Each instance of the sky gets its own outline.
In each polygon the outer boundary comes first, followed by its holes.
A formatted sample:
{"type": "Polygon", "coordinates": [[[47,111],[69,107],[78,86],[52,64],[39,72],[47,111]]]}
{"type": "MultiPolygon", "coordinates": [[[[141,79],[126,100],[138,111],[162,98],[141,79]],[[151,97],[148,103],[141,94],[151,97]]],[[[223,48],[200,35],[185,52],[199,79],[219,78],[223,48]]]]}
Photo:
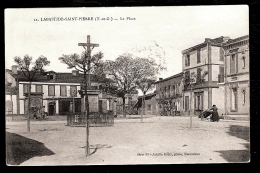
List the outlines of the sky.
{"type": "Polygon", "coordinates": [[[134,48],[154,47],[155,43],[161,47],[165,53],[165,64],[168,69],[157,76],[159,77],[166,78],[182,71],[182,56],[181,51],[201,43],[207,38],[214,38],[222,36],[227,36],[231,38],[235,38],[249,34],[249,9],[247,5],[225,5],[221,6],[196,6],[140,7],[126,7],[72,8],[55,8],[5,9],[5,65],[8,70],[14,63],[13,59],[16,55],[22,57],[27,54],[35,59],[42,55],[46,57],[51,61],[50,65],[46,67],[46,70],[52,70],[58,72],[72,72],[66,65],[61,63],[58,59],[64,54],[81,53],[85,49],[77,44],[87,42],[87,35],[91,36],[91,43],[99,44],[99,47],[95,47],[92,52],[92,55],[100,51],[104,54],[104,60],[115,60],[118,56],[130,51],[134,48]],[[74,18],[74,21],[65,20],[65,18],[74,18]],[[46,21],[47,18],[56,19],[51,21],[46,21]],[[88,18],[93,18],[93,20],[82,20],[88,18]],[[110,20],[100,20],[102,17],[110,20]],[[64,21],[57,21],[62,17],[64,21]],[[127,19],[128,16],[132,20],[127,19]]]}

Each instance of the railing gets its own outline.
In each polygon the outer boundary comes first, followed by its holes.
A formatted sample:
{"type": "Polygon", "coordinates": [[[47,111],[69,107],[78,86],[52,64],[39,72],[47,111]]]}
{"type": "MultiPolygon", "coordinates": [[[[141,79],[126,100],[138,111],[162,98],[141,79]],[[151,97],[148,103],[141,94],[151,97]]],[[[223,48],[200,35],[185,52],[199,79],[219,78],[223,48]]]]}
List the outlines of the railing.
{"type": "MultiPolygon", "coordinates": [[[[101,126],[113,126],[114,124],[114,119],[113,112],[111,111],[106,112],[108,113],[103,113],[101,114],[97,112],[90,112],[89,118],[88,121],[90,123],[90,127],[101,126]]],[[[85,126],[86,124],[86,122],[84,114],[79,114],[79,115],[71,113],[68,113],[67,116],[67,125],[70,126],[85,126]]]]}

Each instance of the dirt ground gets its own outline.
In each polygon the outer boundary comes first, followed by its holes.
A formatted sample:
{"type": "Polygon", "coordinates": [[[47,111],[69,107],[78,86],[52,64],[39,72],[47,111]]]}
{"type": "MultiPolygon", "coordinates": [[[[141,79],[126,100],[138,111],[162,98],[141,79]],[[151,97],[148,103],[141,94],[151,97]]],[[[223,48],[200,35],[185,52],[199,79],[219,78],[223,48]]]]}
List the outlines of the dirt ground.
{"type": "Polygon", "coordinates": [[[12,165],[105,165],[109,164],[113,165],[128,164],[168,164],[191,163],[217,163],[240,162],[249,162],[250,156],[249,121],[220,120],[219,122],[202,121],[194,116],[192,129],[189,128],[189,117],[176,117],[146,116],[141,124],[140,118],[116,118],[114,126],[108,127],[90,127],[90,146],[91,156],[85,157],[85,145],[86,131],[85,127],[74,127],[66,126],[66,121],[31,121],[31,132],[26,132],[26,121],[6,122],[6,132],[7,164],[12,165]]]}

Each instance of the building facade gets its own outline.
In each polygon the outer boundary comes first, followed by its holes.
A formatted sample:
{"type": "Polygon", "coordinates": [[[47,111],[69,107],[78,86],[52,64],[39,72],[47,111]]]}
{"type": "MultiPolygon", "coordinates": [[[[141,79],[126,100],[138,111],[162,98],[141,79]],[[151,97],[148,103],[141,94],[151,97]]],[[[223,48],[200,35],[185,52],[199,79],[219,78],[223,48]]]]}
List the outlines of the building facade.
{"type": "Polygon", "coordinates": [[[158,115],[175,115],[176,112],[178,112],[182,111],[182,85],[182,73],[180,73],[175,75],[174,75],[164,79],[160,78],[158,82],[157,80],[155,83],[156,87],[156,93],[157,107],[158,115]]]}
{"type": "Polygon", "coordinates": [[[225,52],[225,108],[224,106],[226,115],[231,117],[236,115],[240,116],[245,115],[249,119],[250,109],[250,91],[249,70],[249,37],[248,35],[233,39],[232,39],[222,45],[225,52]]]}
{"type": "Polygon", "coordinates": [[[224,92],[225,88],[224,83],[224,52],[221,45],[230,39],[227,37],[222,37],[224,36],[213,39],[206,38],[204,42],[189,48],[182,51],[183,71],[185,77],[183,91],[183,113],[187,115],[190,113],[193,115],[198,115],[204,110],[210,108],[214,104],[218,107],[218,111],[220,115],[224,114],[224,101],[225,103],[224,92]]]}
{"type": "MultiPolygon", "coordinates": [[[[82,89],[81,84],[83,80],[83,74],[81,74],[77,71],[73,70],[72,73],[57,73],[53,71],[46,72],[38,77],[38,78],[31,82],[31,95],[34,96],[38,95],[40,100],[41,100],[38,106],[45,106],[45,111],[50,115],[66,115],[69,110],[70,104],[73,103],[73,109],[75,113],[85,112],[84,100],[84,96],[79,93],[82,89]]],[[[13,114],[27,114],[28,110],[28,101],[27,97],[29,88],[29,82],[24,76],[21,71],[17,70],[17,66],[12,66],[12,70],[6,70],[6,80],[19,88],[17,94],[13,99],[13,114]]],[[[94,80],[93,76],[91,74],[91,88],[88,92],[89,102],[90,108],[90,112],[96,112],[100,111],[109,110],[113,108],[111,103],[111,99],[109,100],[107,96],[105,98],[103,93],[99,90],[100,82],[94,80]]],[[[6,94],[6,103],[11,99],[6,94]]],[[[34,102],[33,98],[31,105],[33,106],[34,102]]],[[[116,98],[110,97],[114,100],[116,98]]]]}
{"type": "Polygon", "coordinates": [[[144,106],[145,108],[144,114],[147,115],[158,115],[158,109],[156,97],[156,90],[155,92],[146,94],[145,96],[138,96],[138,101],[134,106],[134,108],[139,115],[143,114],[143,108],[144,106]],[[145,98],[145,103],[143,107],[143,98],[144,100],[145,98]]]}

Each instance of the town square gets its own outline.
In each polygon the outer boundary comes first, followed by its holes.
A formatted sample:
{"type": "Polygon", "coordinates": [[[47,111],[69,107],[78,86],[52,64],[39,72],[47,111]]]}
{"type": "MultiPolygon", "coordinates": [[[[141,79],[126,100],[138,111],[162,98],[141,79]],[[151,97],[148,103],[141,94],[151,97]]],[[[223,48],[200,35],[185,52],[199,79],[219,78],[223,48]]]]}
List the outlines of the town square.
{"type": "Polygon", "coordinates": [[[248,9],[246,5],[228,6],[160,7],[91,8],[5,9],[6,46],[5,68],[5,109],[6,131],[6,165],[11,166],[90,165],[169,164],[200,163],[250,163],[250,58],[248,9]],[[181,14],[184,20],[179,20],[181,14]]]}

